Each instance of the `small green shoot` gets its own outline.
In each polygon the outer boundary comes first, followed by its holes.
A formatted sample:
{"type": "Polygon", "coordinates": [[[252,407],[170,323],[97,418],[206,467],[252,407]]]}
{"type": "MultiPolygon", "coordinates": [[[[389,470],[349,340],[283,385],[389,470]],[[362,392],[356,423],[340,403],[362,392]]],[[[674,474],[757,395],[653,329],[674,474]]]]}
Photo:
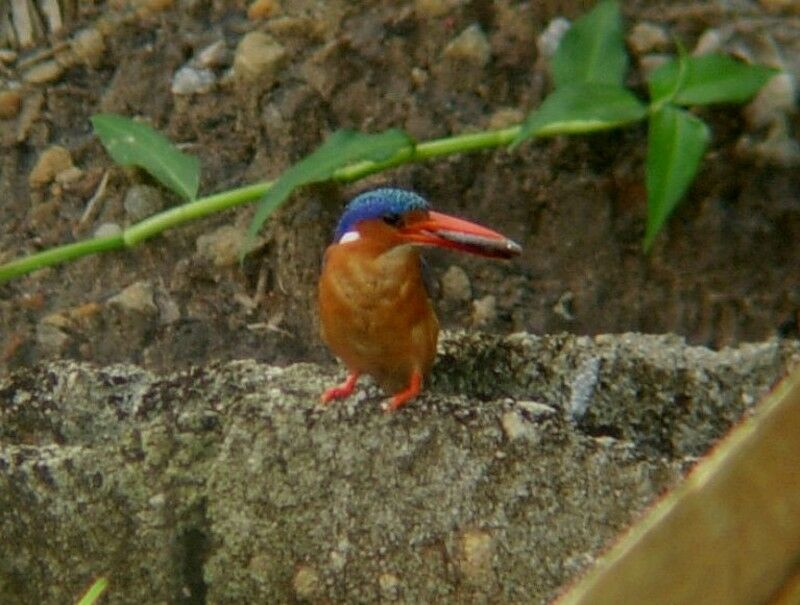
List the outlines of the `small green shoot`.
{"type": "Polygon", "coordinates": [[[86,240],[53,248],[0,265],[0,283],[38,269],[98,252],[131,247],[166,230],[224,209],[261,199],[249,231],[252,237],[266,219],[298,186],[330,179],[346,183],[401,165],[455,154],[507,146],[515,147],[528,138],[568,134],[578,134],[619,127],[647,119],[649,123],[645,182],[647,186],[647,220],[643,244],[647,251],[692,182],[710,140],[709,127],[682,107],[715,103],[741,103],[751,98],[776,71],[762,66],[745,64],[720,54],[689,57],[681,48],[678,56],[654,72],[649,79],[650,103],[644,103],[624,86],[628,64],[618,0],[603,0],[590,12],[576,20],[563,39],[551,63],[555,89],[521,125],[414,143],[404,132],[392,129],[375,135],[338,130],[315,151],[290,168],[274,182],[262,182],[195,200],[199,184],[198,159],[180,151],[165,138],[145,125],[120,116],[103,114],[91,118],[97,133],[116,163],[138,165],[187,201],[129,227],[120,235],[86,240]]]}
{"type": "Polygon", "coordinates": [[[647,118],[649,122],[646,170],[647,218],[643,248],[650,250],[656,236],[691,184],[710,139],[709,128],[698,118],[683,110],[680,106],[720,103],[741,103],[752,97],[776,71],[762,66],[747,65],[719,53],[690,58],[680,47],[679,57],[668,62],[653,73],[649,81],[650,103],[647,107],[623,86],[627,64],[619,5],[616,0],[603,0],[591,11],[576,21],[565,35],[551,63],[555,90],[528,116],[513,143],[512,148],[527,138],[563,134],[585,133],[618,127],[647,118]]]}
{"type": "Polygon", "coordinates": [[[90,118],[96,133],[115,162],[120,165],[134,165],[142,168],[157,180],[187,201],[191,201],[196,198],[199,186],[199,161],[197,157],[182,152],[174,144],[161,134],[146,125],[123,116],[112,114],[98,114],[90,118]]]}
{"type": "Polygon", "coordinates": [[[76,605],[94,605],[102,595],[108,586],[108,579],[105,577],[99,577],[88,589],[80,599],[76,605]]]}
{"type": "MultiPolygon", "coordinates": [[[[275,181],[259,203],[248,231],[251,240],[259,230],[268,216],[286,200],[295,188],[302,186],[331,179],[339,169],[358,162],[380,162],[385,161],[402,152],[412,152],[414,145],[413,141],[403,130],[391,129],[378,134],[365,134],[350,130],[337,130],[316,150],[288,169],[275,181]]],[[[250,248],[246,244],[242,250],[250,248]]]]}

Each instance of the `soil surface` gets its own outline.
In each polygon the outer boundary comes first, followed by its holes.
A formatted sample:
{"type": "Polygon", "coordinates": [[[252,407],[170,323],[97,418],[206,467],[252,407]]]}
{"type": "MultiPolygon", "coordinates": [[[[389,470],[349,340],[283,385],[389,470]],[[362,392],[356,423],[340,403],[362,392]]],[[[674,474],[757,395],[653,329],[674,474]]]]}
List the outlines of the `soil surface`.
{"type": "MultiPolygon", "coordinates": [[[[593,334],[615,332],[677,333],[692,343],[715,347],[797,333],[797,310],[800,303],[800,172],[797,168],[795,97],[785,101],[745,107],[712,107],[698,112],[712,127],[713,139],[697,180],[648,256],[640,250],[645,218],[644,168],[646,128],[529,143],[512,152],[500,150],[458,156],[398,169],[349,186],[310,187],[294,195],[266,227],[259,246],[240,268],[233,253],[253,213],[250,207],[225,212],[169,232],[130,250],[81,259],[0,285],[0,366],[7,369],[57,357],[96,362],[131,361],[161,372],[218,359],[253,358],[274,363],[330,359],[318,337],[314,297],[321,257],[343,203],[361,189],[388,182],[420,191],[437,208],[491,226],[522,244],[523,257],[506,263],[441,252],[428,255],[438,289],[435,298],[444,326],[501,332],[593,334]]],[[[536,48],[540,37],[554,17],[576,18],[593,3],[435,0],[350,2],[115,2],[82,4],[59,31],[5,56],[0,75],[0,259],[4,261],[131,223],[179,201],[139,171],[115,166],[92,133],[88,117],[102,111],[141,117],[202,160],[201,195],[275,177],[341,126],[372,132],[400,126],[420,140],[517,123],[549,90],[546,58],[536,48]],[[250,78],[240,77],[248,57],[243,38],[256,30],[273,58],[250,78]],[[182,67],[207,78],[207,86],[178,81],[182,67]],[[46,154],[66,162],[47,170],[46,154]]],[[[780,12],[783,2],[665,3],[625,2],[626,32],[649,22],[667,36],[663,39],[628,38],[633,57],[629,83],[644,95],[644,69],[679,38],[688,49],[711,44],[750,59],[781,65],[795,80],[800,68],[797,16],[780,12]]]]}

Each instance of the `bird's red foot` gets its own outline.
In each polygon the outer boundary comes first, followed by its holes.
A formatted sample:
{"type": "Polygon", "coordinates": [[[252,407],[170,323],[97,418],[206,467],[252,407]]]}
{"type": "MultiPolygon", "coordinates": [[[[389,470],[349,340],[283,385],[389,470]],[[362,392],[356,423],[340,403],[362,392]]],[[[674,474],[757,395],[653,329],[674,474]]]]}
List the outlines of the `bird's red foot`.
{"type": "Polygon", "coordinates": [[[345,382],[339,385],[327,389],[320,397],[321,403],[326,404],[330,403],[332,400],[345,398],[351,395],[354,389],[359,376],[357,372],[352,372],[347,375],[345,382]]]}
{"type": "Polygon", "coordinates": [[[397,393],[388,401],[383,404],[383,408],[385,412],[392,412],[397,410],[416,397],[421,391],[422,381],[422,377],[421,373],[415,370],[412,374],[410,379],[409,386],[404,390],[397,393]]]}

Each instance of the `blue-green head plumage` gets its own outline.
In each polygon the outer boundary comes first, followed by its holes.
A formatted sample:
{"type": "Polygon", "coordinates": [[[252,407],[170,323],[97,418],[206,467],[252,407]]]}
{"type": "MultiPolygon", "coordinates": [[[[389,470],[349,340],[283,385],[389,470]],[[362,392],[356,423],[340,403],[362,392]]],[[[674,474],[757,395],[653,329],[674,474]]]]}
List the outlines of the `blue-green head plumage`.
{"type": "Polygon", "coordinates": [[[417,194],[407,190],[396,188],[379,188],[361,193],[350,201],[346,207],[335,230],[334,241],[339,241],[346,232],[353,231],[357,223],[364,220],[377,219],[392,220],[410,211],[419,210],[429,210],[430,206],[426,200],[417,194]]]}

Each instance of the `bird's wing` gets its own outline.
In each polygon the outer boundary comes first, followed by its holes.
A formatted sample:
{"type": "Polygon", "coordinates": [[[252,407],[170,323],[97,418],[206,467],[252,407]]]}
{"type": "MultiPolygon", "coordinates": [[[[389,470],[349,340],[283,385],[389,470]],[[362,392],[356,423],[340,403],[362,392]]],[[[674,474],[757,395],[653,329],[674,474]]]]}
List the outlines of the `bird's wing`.
{"type": "Polygon", "coordinates": [[[423,257],[420,257],[420,266],[423,284],[427,293],[429,298],[433,300],[437,299],[439,296],[440,285],[429,265],[423,257]]]}

